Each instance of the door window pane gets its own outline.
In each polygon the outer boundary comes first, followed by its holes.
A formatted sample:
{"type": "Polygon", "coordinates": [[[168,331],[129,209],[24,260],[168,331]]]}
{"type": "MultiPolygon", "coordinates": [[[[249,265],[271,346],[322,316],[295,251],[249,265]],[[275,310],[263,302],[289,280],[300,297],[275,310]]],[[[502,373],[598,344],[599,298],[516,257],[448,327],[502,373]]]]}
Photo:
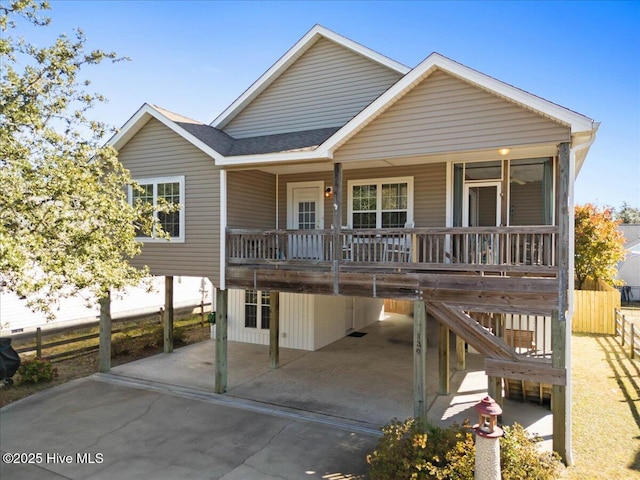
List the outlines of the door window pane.
{"type": "Polygon", "coordinates": [[[316,202],[299,202],[298,207],[298,229],[305,230],[310,230],[315,229],[316,223],[316,202]]]}

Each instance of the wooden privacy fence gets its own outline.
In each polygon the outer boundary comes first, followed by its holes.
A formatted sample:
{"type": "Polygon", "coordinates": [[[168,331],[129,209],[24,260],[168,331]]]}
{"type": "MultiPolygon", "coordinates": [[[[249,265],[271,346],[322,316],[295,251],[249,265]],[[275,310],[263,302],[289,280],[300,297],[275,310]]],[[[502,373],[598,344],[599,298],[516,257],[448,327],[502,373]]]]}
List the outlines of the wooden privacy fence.
{"type": "Polygon", "coordinates": [[[621,301],[620,292],[616,289],[599,280],[597,282],[591,281],[585,282],[585,290],[574,290],[574,310],[572,324],[572,332],[577,333],[590,333],[615,335],[615,310],[621,306],[621,301]]]}
{"type": "MultiPolygon", "coordinates": [[[[11,340],[16,343],[14,347],[17,353],[26,353],[35,352],[36,358],[54,361],[98,351],[98,344],[99,332],[95,331],[100,325],[100,321],[43,330],[39,326],[36,331],[11,335],[11,340]],[[43,355],[43,350],[69,345],[77,344],[85,342],[85,346],[74,348],[66,348],[61,352],[43,355]],[[68,335],[68,337],[57,340],[47,341],[48,338],[68,335]]],[[[114,318],[112,322],[112,334],[124,333],[162,322],[164,308],[158,310],[136,315],[114,318]],[[132,325],[124,325],[129,322],[137,322],[132,325]]],[[[178,308],[174,310],[174,317],[183,317],[192,315],[196,307],[192,306],[178,308]]],[[[203,323],[202,317],[180,327],[184,329],[189,329],[203,323]]],[[[209,304],[198,305],[201,315],[209,304]]]]}
{"type": "Polygon", "coordinates": [[[621,346],[625,352],[631,359],[640,358],[640,330],[631,322],[626,320],[625,316],[622,314],[620,310],[616,309],[615,312],[615,333],[616,337],[620,337],[620,342],[621,346]]]}

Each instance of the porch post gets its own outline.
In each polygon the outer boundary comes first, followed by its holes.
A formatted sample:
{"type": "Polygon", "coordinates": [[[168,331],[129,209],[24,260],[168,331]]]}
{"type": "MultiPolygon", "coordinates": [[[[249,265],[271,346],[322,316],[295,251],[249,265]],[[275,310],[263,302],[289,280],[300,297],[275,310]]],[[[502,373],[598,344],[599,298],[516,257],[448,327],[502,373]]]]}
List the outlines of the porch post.
{"type": "MultiPolygon", "coordinates": [[[[570,220],[574,218],[570,203],[570,182],[572,181],[569,143],[560,143],[558,159],[559,161],[557,191],[557,204],[558,232],[556,257],[558,268],[558,309],[552,316],[552,366],[558,368],[567,368],[571,359],[566,358],[568,352],[566,348],[567,326],[567,317],[569,305],[570,261],[569,254],[571,237],[570,233],[571,229],[570,220]]],[[[561,457],[565,464],[572,465],[572,460],[570,426],[570,391],[566,386],[552,385],[553,436],[553,448],[561,457]]],[[[571,378],[567,378],[568,385],[571,378]]]]}
{"type": "Polygon", "coordinates": [[[228,290],[224,289],[217,289],[216,294],[216,338],[215,361],[215,393],[221,394],[225,393],[227,385],[227,314],[228,290]]]}
{"type": "Polygon", "coordinates": [[[270,344],[269,352],[270,358],[270,368],[275,369],[279,368],[279,292],[273,290],[270,294],[270,314],[269,318],[270,344]]]}
{"type": "Polygon", "coordinates": [[[332,218],[333,230],[333,249],[332,253],[333,257],[332,267],[334,276],[333,279],[333,286],[334,294],[339,294],[339,265],[342,255],[342,247],[340,241],[340,232],[342,221],[342,163],[334,163],[333,193],[333,214],[332,218]]]}
{"type": "Polygon", "coordinates": [[[449,358],[450,354],[449,333],[449,329],[441,323],[439,323],[439,348],[438,346],[439,354],[439,378],[438,395],[448,395],[450,391],[450,362],[449,358]]]}
{"type": "Polygon", "coordinates": [[[496,403],[502,407],[504,402],[503,401],[503,396],[502,392],[503,388],[502,383],[502,378],[494,376],[488,376],[487,378],[488,382],[487,395],[494,399],[496,403]]]}
{"type": "Polygon", "coordinates": [[[427,416],[427,389],[426,366],[426,355],[427,351],[426,336],[426,313],[425,306],[423,301],[414,301],[413,337],[414,357],[414,418],[419,419],[423,422],[426,422],[427,416]]]}
{"type": "Polygon", "coordinates": [[[464,371],[466,368],[466,343],[463,338],[456,335],[456,371],[464,371]]]}
{"type": "Polygon", "coordinates": [[[174,325],[173,286],[174,288],[173,276],[165,276],[165,302],[163,318],[164,330],[164,353],[169,353],[173,352],[174,344],[173,333],[174,325]]]}
{"type": "Polygon", "coordinates": [[[111,344],[112,322],[110,306],[110,292],[107,292],[106,295],[99,299],[100,311],[99,342],[99,356],[98,371],[102,373],[110,372],[111,354],[111,344]]]}

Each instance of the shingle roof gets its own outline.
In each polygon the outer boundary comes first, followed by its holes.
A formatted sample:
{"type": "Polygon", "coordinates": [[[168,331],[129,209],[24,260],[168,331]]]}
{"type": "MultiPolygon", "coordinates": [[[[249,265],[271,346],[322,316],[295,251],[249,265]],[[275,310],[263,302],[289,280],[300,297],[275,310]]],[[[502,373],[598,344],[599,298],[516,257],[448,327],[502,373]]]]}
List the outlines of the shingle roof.
{"type": "Polygon", "coordinates": [[[333,127],[287,133],[237,139],[230,136],[223,131],[205,124],[189,121],[179,120],[169,117],[174,123],[224,156],[236,156],[295,151],[311,149],[319,145],[336,132],[341,127],[333,127]]]}

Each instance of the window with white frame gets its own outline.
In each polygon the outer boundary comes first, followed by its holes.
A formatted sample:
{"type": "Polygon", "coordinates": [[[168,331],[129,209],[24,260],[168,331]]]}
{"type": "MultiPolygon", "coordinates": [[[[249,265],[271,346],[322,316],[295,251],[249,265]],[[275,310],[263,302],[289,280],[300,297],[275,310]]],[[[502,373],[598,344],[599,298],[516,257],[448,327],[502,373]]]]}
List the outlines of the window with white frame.
{"type": "MultiPolygon", "coordinates": [[[[168,233],[172,241],[184,241],[184,200],[185,180],[185,176],[176,176],[174,177],[163,177],[142,179],[136,180],[142,190],[133,189],[129,186],[129,198],[131,203],[142,202],[153,205],[154,216],[165,232],[168,233]],[[158,206],[162,203],[169,205],[180,205],[175,211],[166,212],[158,211],[158,206]]],[[[138,232],[137,238],[147,241],[152,241],[156,240],[155,232],[150,236],[138,232]]]]}
{"type": "Polygon", "coordinates": [[[413,178],[408,176],[403,178],[356,180],[348,182],[349,200],[348,214],[351,228],[402,228],[408,223],[413,222],[413,178]]]}
{"type": "Polygon", "coordinates": [[[270,296],[269,292],[265,292],[253,290],[245,290],[245,328],[260,329],[269,329],[270,321],[270,296]]]}

